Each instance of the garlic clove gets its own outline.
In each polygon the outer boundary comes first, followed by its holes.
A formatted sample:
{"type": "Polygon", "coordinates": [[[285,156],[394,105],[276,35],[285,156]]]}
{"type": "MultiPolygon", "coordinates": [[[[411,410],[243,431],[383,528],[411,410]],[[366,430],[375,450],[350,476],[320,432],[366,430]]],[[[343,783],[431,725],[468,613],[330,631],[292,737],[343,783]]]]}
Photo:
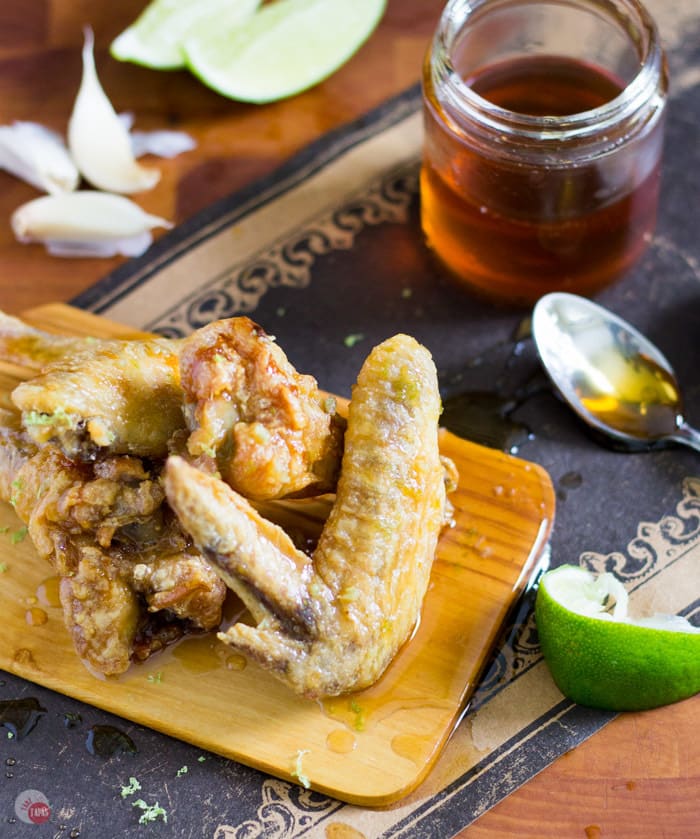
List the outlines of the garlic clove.
{"type": "Polygon", "coordinates": [[[152,243],[153,238],[149,231],[133,236],[119,239],[89,242],[78,242],[59,239],[47,239],[43,242],[49,255],[61,257],[107,258],[116,256],[137,257],[142,255],[152,243]]]}
{"type": "Polygon", "coordinates": [[[68,146],[78,168],[87,180],[97,188],[116,193],[131,193],[151,189],[160,180],[160,174],[157,170],[144,167],[137,163],[133,154],[128,130],[115,112],[99,81],[96,71],[93,52],[94,38],[91,28],[86,28],[83,52],[83,76],[68,127],[68,146]]]}
{"type": "Polygon", "coordinates": [[[31,122],[15,122],[11,125],[0,126],[0,167],[41,190],[50,193],[75,190],[80,178],[78,170],[69,153],[64,141],[59,134],[39,124],[31,122]]]}
{"type": "Polygon", "coordinates": [[[76,191],[37,198],[19,207],[12,215],[11,225],[17,239],[22,243],[39,242],[45,244],[51,254],[63,256],[111,256],[115,255],[136,256],[144,252],[152,241],[150,230],[155,227],[172,228],[171,222],[147,213],[131,200],[123,196],[105,192],[76,191]]]}

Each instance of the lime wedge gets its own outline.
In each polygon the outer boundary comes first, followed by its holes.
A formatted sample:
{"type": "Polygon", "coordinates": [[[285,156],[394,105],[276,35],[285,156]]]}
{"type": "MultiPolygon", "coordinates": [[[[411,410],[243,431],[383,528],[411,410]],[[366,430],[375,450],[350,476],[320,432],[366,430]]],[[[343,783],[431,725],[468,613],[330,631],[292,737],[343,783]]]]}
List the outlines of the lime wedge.
{"type": "Polygon", "coordinates": [[[225,96],[246,102],[263,103],[294,95],[322,81],[349,59],[369,36],[378,23],[385,9],[386,0],[279,0],[264,6],[244,24],[228,27],[215,20],[203,22],[184,42],[187,65],[204,83],[225,96]]]}
{"type": "Polygon", "coordinates": [[[176,69],[186,66],[182,44],[185,37],[202,21],[211,21],[209,27],[213,29],[224,16],[228,28],[242,23],[256,11],[262,0],[153,0],[134,23],[121,33],[113,42],[110,49],[112,56],[119,60],[132,62],[157,69],[176,69]]]}
{"type": "Polygon", "coordinates": [[[542,652],[555,682],[564,695],[581,705],[612,710],[636,710],[652,708],[689,697],[700,691],[700,630],[681,617],[670,615],[633,620],[627,616],[627,595],[621,583],[611,574],[605,573],[596,578],[585,569],[565,564],[543,575],[537,594],[535,615],[542,652]]]}

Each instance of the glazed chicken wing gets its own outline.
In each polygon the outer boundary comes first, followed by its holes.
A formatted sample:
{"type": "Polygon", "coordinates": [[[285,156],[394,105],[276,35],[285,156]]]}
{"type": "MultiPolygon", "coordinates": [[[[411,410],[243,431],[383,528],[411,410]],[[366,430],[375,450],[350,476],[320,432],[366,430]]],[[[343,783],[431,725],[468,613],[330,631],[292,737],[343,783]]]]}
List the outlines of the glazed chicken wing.
{"type": "Polygon", "coordinates": [[[86,460],[109,454],[126,454],[151,457],[165,457],[168,442],[176,431],[184,426],[176,342],[165,339],[113,340],[57,336],[36,329],[0,312],[0,358],[36,371],[37,375],[18,385],[12,393],[12,401],[21,412],[24,426],[37,443],[57,442],[70,457],[86,460]]]}
{"type": "Polygon", "coordinates": [[[344,423],[336,413],[334,401],[319,392],[315,381],[311,376],[299,374],[289,362],[280,347],[257,325],[244,316],[213,322],[185,339],[180,352],[181,381],[185,397],[185,415],[190,434],[187,444],[189,454],[195,458],[211,458],[224,481],[246,497],[259,500],[301,494],[318,494],[335,488],[342,449],[344,423]]]}
{"type": "Polygon", "coordinates": [[[182,342],[157,338],[141,340],[104,340],[56,336],[36,329],[0,312],[0,358],[36,371],[36,375],[13,389],[12,399],[30,436],[40,445],[55,441],[71,459],[93,460],[117,453],[162,459],[187,425],[190,432],[186,447],[192,457],[218,471],[226,481],[247,497],[258,499],[325,492],[335,489],[343,442],[344,421],[336,414],[334,401],[320,393],[313,377],[299,374],[271,338],[247,317],[236,317],[209,324],[182,342]]]}
{"type": "Polygon", "coordinates": [[[151,472],[139,458],[115,457],[92,464],[70,460],[56,445],[46,445],[37,450],[24,433],[5,428],[0,436],[0,499],[9,501],[25,524],[39,555],[50,562],[60,579],[59,591],[65,622],[78,654],[92,670],[109,675],[124,672],[134,658],[142,659],[190,630],[210,630],[219,625],[226,587],[185,535],[166,503],[158,472],[151,472]]]}
{"type": "Polygon", "coordinates": [[[312,558],[297,550],[283,531],[260,517],[246,500],[215,478],[193,468],[180,458],[170,458],[166,467],[166,493],[184,528],[249,608],[256,625],[237,623],[219,636],[223,641],[259,662],[298,693],[313,698],[360,689],[376,681],[409,636],[419,616],[446,507],[445,475],[438,449],[438,421],[440,405],[435,368],[427,350],[405,335],[398,335],[375,348],[363,366],[350,403],[343,460],[336,498],[312,558]]]}

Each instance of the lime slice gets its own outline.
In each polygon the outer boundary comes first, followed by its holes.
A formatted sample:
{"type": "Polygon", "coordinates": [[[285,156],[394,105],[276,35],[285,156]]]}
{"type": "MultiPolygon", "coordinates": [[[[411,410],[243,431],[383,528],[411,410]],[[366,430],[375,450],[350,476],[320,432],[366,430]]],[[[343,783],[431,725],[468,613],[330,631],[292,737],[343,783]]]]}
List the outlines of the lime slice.
{"type": "Polygon", "coordinates": [[[681,617],[672,615],[633,620],[627,616],[627,595],[622,585],[613,575],[606,573],[596,578],[585,569],[565,564],[543,575],[537,594],[535,615],[542,652],[555,682],[564,695],[581,705],[612,710],[641,710],[672,703],[700,692],[700,630],[681,617]]]}
{"type": "Polygon", "coordinates": [[[294,95],[322,81],[349,59],[369,36],[378,23],[385,9],[386,0],[279,0],[264,6],[242,26],[224,27],[220,21],[203,22],[192,35],[185,39],[184,48],[189,67],[204,83],[225,96],[246,102],[263,103],[294,95]]]}
{"type": "Polygon", "coordinates": [[[254,14],[262,0],[153,0],[134,23],[125,30],[113,41],[110,50],[113,57],[157,69],[176,69],[186,66],[182,44],[185,37],[202,21],[210,21],[209,28],[214,28],[221,19],[225,18],[227,27],[238,25],[254,14]]]}

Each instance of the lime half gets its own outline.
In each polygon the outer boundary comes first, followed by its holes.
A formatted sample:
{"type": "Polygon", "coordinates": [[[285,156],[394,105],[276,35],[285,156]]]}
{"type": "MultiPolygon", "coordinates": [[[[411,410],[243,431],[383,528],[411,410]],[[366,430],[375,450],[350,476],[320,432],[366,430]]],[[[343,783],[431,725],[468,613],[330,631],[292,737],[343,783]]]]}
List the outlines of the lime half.
{"type": "Polygon", "coordinates": [[[349,59],[370,35],[380,20],[387,0],[278,0],[264,6],[243,25],[225,26],[222,21],[213,20],[203,21],[184,42],[187,65],[204,83],[225,96],[246,102],[263,103],[292,96],[322,81],[349,59]]]}
{"type": "Polygon", "coordinates": [[[119,60],[132,62],[156,69],[177,69],[185,66],[185,59],[182,47],[183,40],[203,21],[210,21],[209,28],[214,28],[225,18],[225,26],[230,27],[241,24],[257,10],[262,0],[152,0],[135,22],[120,34],[113,42],[110,50],[112,55],[119,60]]]}
{"type": "Polygon", "coordinates": [[[565,565],[544,574],[540,582],[536,601],[535,614],[541,649],[555,682],[564,695],[581,705],[612,710],[637,710],[657,707],[689,697],[700,691],[700,630],[681,617],[672,615],[633,620],[627,616],[627,594],[621,583],[609,572],[595,577],[584,568],[565,565]]]}

